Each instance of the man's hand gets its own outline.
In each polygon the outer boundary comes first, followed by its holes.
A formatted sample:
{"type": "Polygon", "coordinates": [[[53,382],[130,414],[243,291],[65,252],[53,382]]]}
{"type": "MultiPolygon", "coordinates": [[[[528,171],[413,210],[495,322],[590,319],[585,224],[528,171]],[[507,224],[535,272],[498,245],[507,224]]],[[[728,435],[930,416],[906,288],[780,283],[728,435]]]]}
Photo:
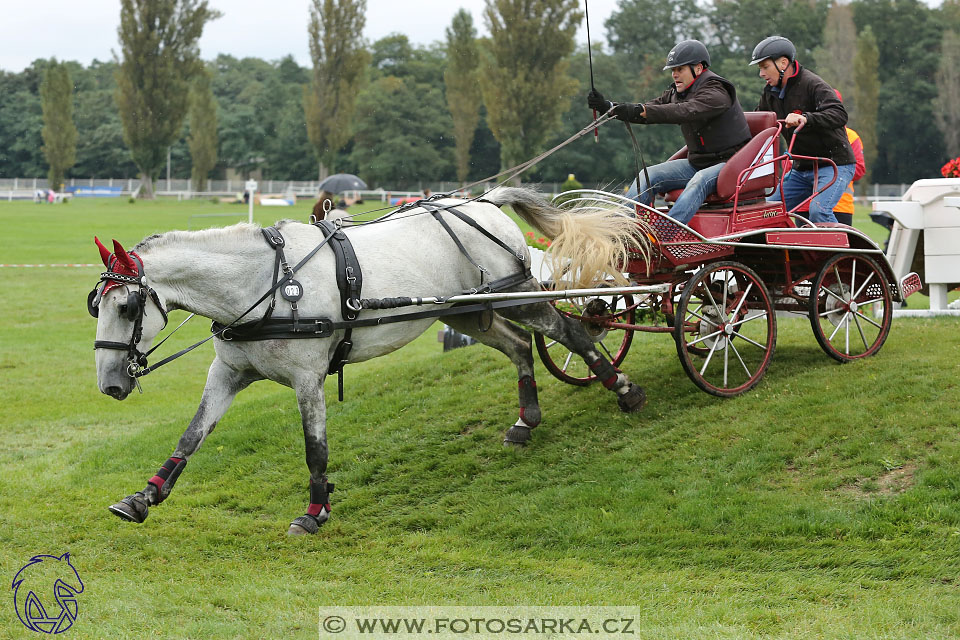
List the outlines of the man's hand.
{"type": "Polygon", "coordinates": [[[614,105],[611,113],[612,117],[625,121],[638,123],[642,123],[646,116],[645,105],[641,104],[635,104],[623,103],[614,105]]]}
{"type": "Polygon", "coordinates": [[[597,111],[602,114],[605,113],[613,106],[611,102],[605,99],[603,95],[594,89],[592,88],[587,97],[588,107],[597,111]]]}
{"type": "Polygon", "coordinates": [[[807,121],[806,117],[801,114],[791,113],[786,116],[785,120],[785,124],[787,128],[792,128],[805,125],[807,121]]]}

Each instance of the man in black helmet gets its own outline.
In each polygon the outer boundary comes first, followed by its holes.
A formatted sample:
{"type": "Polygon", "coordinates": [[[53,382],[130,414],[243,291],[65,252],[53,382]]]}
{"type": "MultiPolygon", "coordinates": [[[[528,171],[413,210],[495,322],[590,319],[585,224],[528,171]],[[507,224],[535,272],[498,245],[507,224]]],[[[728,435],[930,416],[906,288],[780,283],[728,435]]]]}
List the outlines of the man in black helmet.
{"type": "MultiPolygon", "coordinates": [[[[765,82],[757,111],[775,111],[778,118],[785,120],[785,127],[792,128],[803,125],[802,130],[797,133],[793,149],[793,154],[829,158],[837,165],[838,173],[836,181],[809,202],[810,219],[815,223],[826,222],[838,222],[832,210],[853,178],[856,160],[846,133],[847,113],[835,90],[818,76],[800,65],[796,58],[796,48],[790,40],[781,36],[771,36],[761,41],[754,49],[750,65],[757,64],[760,76],[765,82]]],[[[815,172],[812,160],[797,160],[783,181],[782,199],[789,212],[813,193],[822,189],[835,176],[832,167],[821,165],[815,172]]],[[[770,199],[780,201],[781,194],[775,194],[770,199]]]]}
{"type": "Polygon", "coordinates": [[[702,205],[708,195],[716,191],[717,178],[725,162],[751,139],[750,132],[733,84],[709,70],[710,58],[706,47],[698,40],[686,40],[679,43],[669,52],[664,70],[671,70],[673,82],[661,96],[643,104],[611,103],[594,89],[588,95],[588,106],[602,112],[610,111],[618,119],[641,124],[679,124],[688,150],[687,158],[668,161],[649,167],[648,172],[652,186],[648,188],[645,177],[641,174],[638,199],[638,186],[635,180],[626,196],[651,206],[656,194],[685,188],[668,214],[686,224],[702,205]]]}

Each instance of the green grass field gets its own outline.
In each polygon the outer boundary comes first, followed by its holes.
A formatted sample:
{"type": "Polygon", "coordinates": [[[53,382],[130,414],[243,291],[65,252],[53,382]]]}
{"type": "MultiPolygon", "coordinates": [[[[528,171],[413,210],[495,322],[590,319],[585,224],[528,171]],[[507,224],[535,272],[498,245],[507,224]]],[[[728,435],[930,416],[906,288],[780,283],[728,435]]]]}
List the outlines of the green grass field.
{"type": "MultiPolygon", "coordinates": [[[[394,355],[347,368],[345,402],[337,403],[335,385],[327,388],[333,519],[314,537],[288,538],[286,527],[308,502],[302,433],[293,392],[267,381],[244,391],[188,466],[171,497],[138,526],[110,515],[105,507],[142,486],[168,456],[196,409],[213,349],[209,344],[144,379],[144,391],[120,403],[97,392],[92,347],[96,322],[86,314],[85,299],[101,268],[0,268],[0,375],[0,576],[10,580],[32,555],[70,553],[85,584],[71,638],[317,638],[319,608],[337,605],[633,605],[640,611],[635,638],[960,638],[960,343],[957,319],[897,319],[883,351],[867,361],[839,366],[820,351],[805,319],[781,320],[776,358],[757,390],[724,401],[699,392],[684,375],[669,336],[639,334],[622,369],[646,388],[650,403],[640,414],[622,415],[609,391],[565,386],[537,365],[543,422],[524,451],[503,449],[502,432],[516,420],[516,371],[500,353],[477,346],[442,354],[434,329],[394,355]]],[[[77,201],[60,207],[0,202],[3,263],[99,262],[91,237],[116,238],[129,247],[148,234],[187,226],[191,215],[242,210],[212,203],[77,201]]],[[[0,639],[33,637],[17,620],[11,590],[0,602],[0,639]]],[[[310,202],[291,209],[257,209],[257,220],[266,224],[281,216],[307,219],[310,202]]],[[[207,335],[208,323],[196,319],[170,341],[179,347],[207,335]]],[[[228,218],[202,218],[203,225],[230,223],[228,218]]]]}

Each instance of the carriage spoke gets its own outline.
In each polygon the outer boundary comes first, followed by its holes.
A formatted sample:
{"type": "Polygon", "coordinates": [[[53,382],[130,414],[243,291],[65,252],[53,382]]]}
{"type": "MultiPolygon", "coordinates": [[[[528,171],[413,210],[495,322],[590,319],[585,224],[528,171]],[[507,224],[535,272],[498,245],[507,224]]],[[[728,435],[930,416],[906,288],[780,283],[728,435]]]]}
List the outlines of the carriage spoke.
{"type": "MultiPolygon", "coordinates": [[[[855,314],[857,316],[868,322],[877,328],[882,330],[882,325],[876,322],[869,317],[865,315],[858,310],[855,314]]],[[[873,301],[876,302],[878,301],[873,301]]]]}
{"type": "Polygon", "coordinates": [[[558,341],[554,340],[546,344],[547,349],[549,349],[558,344],[558,341]]]}
{"type": "Polygon", "coordinates": [[[710,334],[700,337],[695,340],[688,343],[685,343],[687,347],[695,346],[698,342],[704,342],[721,334],[722,332],[718,330],[710,334]]]}
{"type": "Polygon", "coordinates": [[[707,356],[703,365],[700,370],[700,375],[704,376],[706,370],[721,340],[716,340],[712,346],[707,356]]]}
{"type": "Polygon", "coordinates": [[[734,323],[730,323],[732,327],[737,327],[741,326],[746,323],[754,320],[767,319],[767,313],[768,312],[764,311],[759,314],[753,316],[749,316],[742,319],[734,323]]]}
{"type": "Polygon", "coordinates": [[[568,354],[561,369],[565,374],[574,355],[572,351],[568,353],[568,354]]]}
{"type": "Polygon", "coordinates": [[[834,292],[828,287],[823,287],[823,291],[834,298],[838,301],[845,304],[847,301],[842,297],[834,292]]]}
{"type": "Polygon", "coordinates": [[[598,343],[606,355],[607,355],[608,359],[613,360],[614,356],[606,346],[603,342],[602,340],[597,342],[598,343]]]}
{"type": "Polygon", "coordinates": [[[767,347],[744,335],[738,332],[734,332],[733,336],[734,335],[747,342],[761,349],[766,350],[767,347]]]}
{"type": "Polygon", "coordinates": [[[832,334],[827,338],[832,342],[835,337],[837,333],[848,321],[848,313],[844,313],[843,317],[838,323],[832,334]]]}
{"type": "MultiPolygon", "coordinates": [[[[856,290],[856,293],[851,296],[851,300],[856,300],[871,282],[876,274],[872,272],[864,281],[859,290],[856,290]]],[[[851,291],[854,291],[853,287],[851,287],[851,291]]]]}
{"type": "Polygon", "coordinates": [[[857,316],[859,314],[853,314],[853,319],[856,324],[857,329],[864,346],[864,350],[869,349],[869,345],[867,341],[862,327],[857,316]]]}
{"type": "MultiPolygon", "coordinates": [[[[734,352],[744,369],[749,379],[754,375],[750,371],[739,352],[731,341],[730,345],[734,352]]],[[[754,345],[758,343],[753,342],[754,345]]]]}
{"type": "Polygon", "coordinates": [[[731,343],[730,339],[726,339],[726,344],[724,350],[723,375],[723,386],[727,387],[728,385],[729,355],[731,343]]]}

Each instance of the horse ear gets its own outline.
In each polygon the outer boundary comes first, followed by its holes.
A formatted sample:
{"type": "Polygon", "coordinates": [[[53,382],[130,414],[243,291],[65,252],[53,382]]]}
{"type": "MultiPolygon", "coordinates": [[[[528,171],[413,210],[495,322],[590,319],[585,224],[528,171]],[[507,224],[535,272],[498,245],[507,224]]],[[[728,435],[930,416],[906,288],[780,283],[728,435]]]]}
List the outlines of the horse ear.
{"type": "Polygon", "coordinates": [[[110,251],[99,241],[98,237],[95,236],[95,242],[98,248],[103,262],[105,267],[109,268],[110,251]]]}
{"type": "Polygon", "coordinates": [[[138,270],[132,259],[116,239],[113,240],[114,246],[114,254],[120,263],[127,267],[131,273],[136,274],[138,270]]]}

